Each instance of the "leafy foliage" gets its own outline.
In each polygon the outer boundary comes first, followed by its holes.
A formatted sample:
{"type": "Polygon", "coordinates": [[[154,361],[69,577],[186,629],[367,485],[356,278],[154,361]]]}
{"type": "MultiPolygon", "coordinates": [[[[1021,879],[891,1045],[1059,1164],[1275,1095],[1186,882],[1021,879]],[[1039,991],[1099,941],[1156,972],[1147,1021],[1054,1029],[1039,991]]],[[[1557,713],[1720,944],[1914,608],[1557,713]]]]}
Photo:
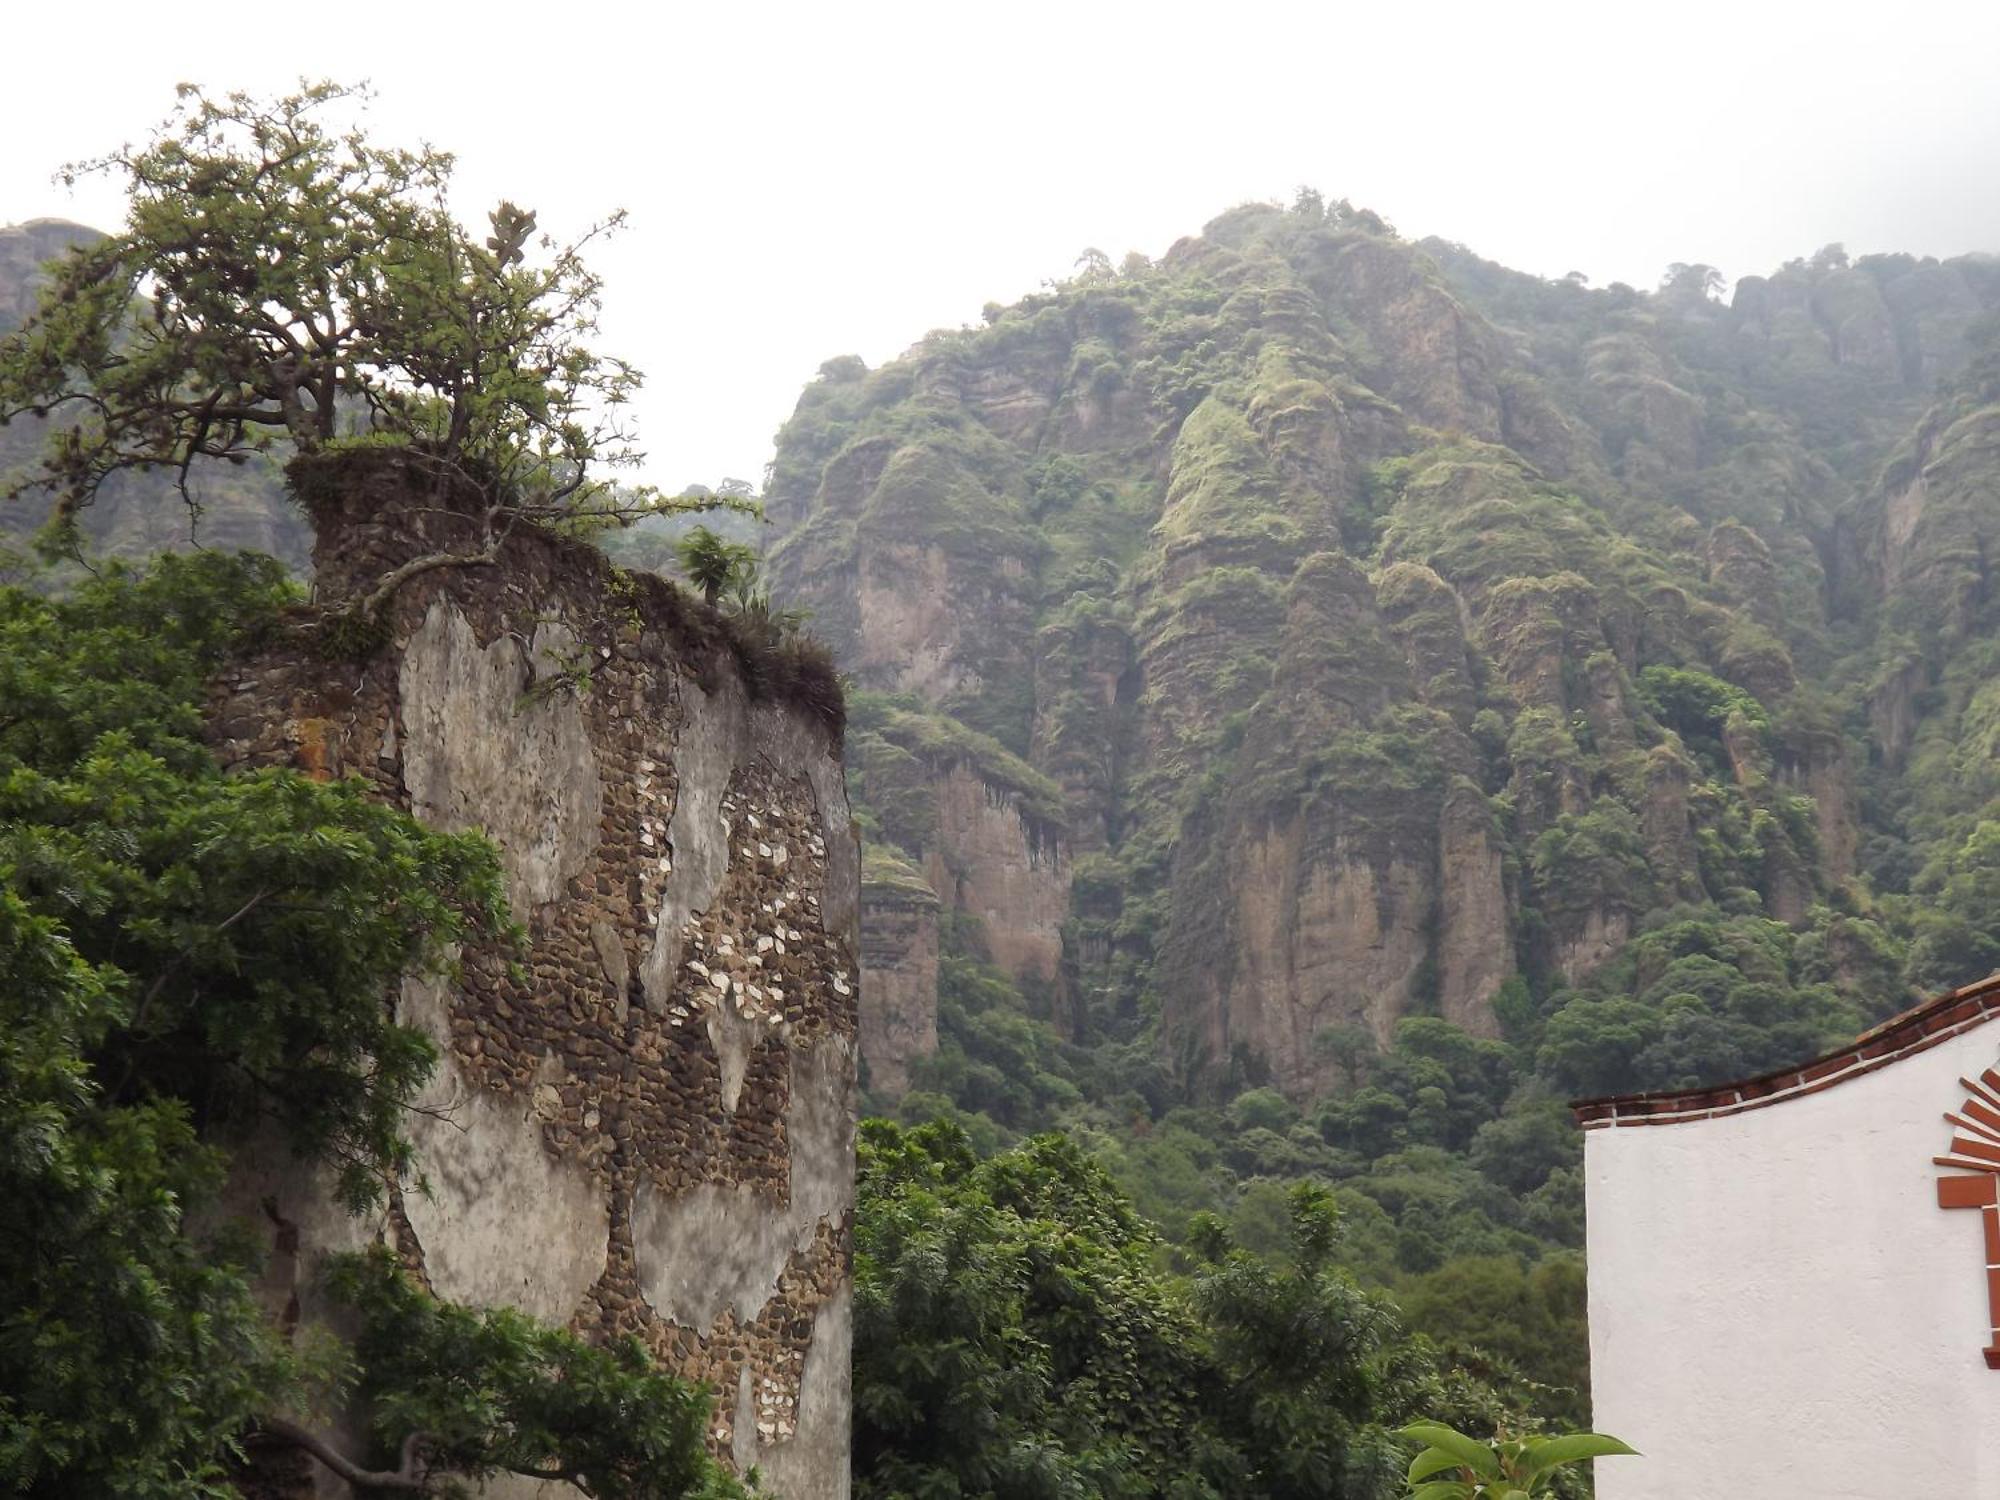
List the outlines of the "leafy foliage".
{"type": "Polygon", "coordinates": [[[446,205],[453,164],[448,153],[377,146],[347,120],[363,91],[321,82],[271,102],[184,86],[177,113],[150,143],[65,169],[122,178],[130,199],[126,229],[56,261],[36,312],[0,346],[0,416],[58,417],[39,471],[20,483],[55,489],[57,533],[66,535],[109,477],[128,471],[170,473],[188,505],[198,507],[201,466],[241,463],[281,442],[300,455],[323,451],[353,432],[405,444],[445,491],[466,483],[487,499],[489,528],[518,518],[569,519],[653,510],[652,492],[615,489],[594,472],[638,461],[622,413],[639,373],[591,348],[601,284],[582,259],[588,242],[618,225],[616,216],[568,245],[537,237],[536,215],[503,201],[482,236],[456,223],[446,205]]]}
{"type": "Polygon", "coordinates": [[[756,550],[747,543],[729,541],[705,525],[689,531],[678,540],[675,549],[682,571],[711,607],[716,606],[722,596],[749,582],[755,573],[756,550]]]}
{"type": "Polygon", "coordinates": [[[1591,1432],[1522,1440],[1502,1438],[1488,1445],[1440,1422],[1418,1422],[1401,1429],[1404,1437],[1425,1446],[1408,1468],[1409,1500],[1524,1500],[1553,1493],[1563,1468],[1607,1456],[1636,1456],[1635,1451],[1618,1439],[1591,1432]]]}
{"type": "Polygon", "coordinates": [[[1302,1186],[1287,1203],[1290,1256],[1279,1264],[1234,1246],[1220,1220],[1202,1219],[1194,1228],[1195,1259],[1186,1275],[1160,1270],[1156,1235],[1098,1165],[1069,1140],[1045,1135],[981,1161],[957,1126],[937,1122],[908,1131],[875,1120],[864,1124],[856,1259],[855,1476],[859,1495],[1163,1496],[1179,1500],[1268,1497],[1284,1500],[1369,1500],[1396,1495],[1399,1457],[1386,1425],[1440,1406],[1492,1418],[1500,1397],[1444,1370],[1424,1343],[1406,1338],[1387,1299],[1362,1289],[1340,1265],[1343,1231],[1330,1194],[1302,1186]]]}
{"type": "Polygon", "coordinates": [[[710,1404],[707,1393],[656,1369],[638,1341],[628,1336],[602,1348],[504,1307],[475,1311],[440,1301],[415,1285],[384,1248],[335,1260],[330,1287],[360,1318],[353,1351],[360,1378],[356,1392],[372,1415],[377,1439],[391,1452],[415,1437],[431,1471],[476,1480],[503,1473],[578,1485],[597,1500],[729,1500],[746,1492],[706,1454],[704,1443],[710,1404]]]}
{"type": "Polygon", "coordinates": [[[285,1367],[248,1292],[249,1257],[241,1247],[196,1238],[185,1221],[186,1207],[211,1198],[221,1177],[221,1155],[199,1142],[184,1104],[170,1098],[107,1106],[87,1054],[126,1010],[126,977],[90,963],[64,938],[60,924],[0,889],[0,961],[5,1027],[0,1033],[0,1185],[12,1207],[0,1222],[0,1277],[9,1291],[0,1335],[0,1475],[15,1494],[218,1497],[231,1444],[285,1367]]]}

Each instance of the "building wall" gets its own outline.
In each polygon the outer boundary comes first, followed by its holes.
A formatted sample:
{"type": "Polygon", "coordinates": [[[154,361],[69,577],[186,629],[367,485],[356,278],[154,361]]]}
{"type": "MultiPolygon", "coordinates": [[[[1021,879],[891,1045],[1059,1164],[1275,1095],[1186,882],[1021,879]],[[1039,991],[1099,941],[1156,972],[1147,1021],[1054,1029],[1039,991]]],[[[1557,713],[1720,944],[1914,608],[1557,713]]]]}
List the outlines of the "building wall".
{"type": "Polygon", "coordinates": [[[1936,1045],[1816,1092],[1712,1118],[1589,1129],[1586,1156],[1594,1426],[1628,1441],[1645,1456],[1598,1464],[1599,1500],[1721,1500],[1752,1493],[1775,1500],[1910,1500],[1933,1495],[2000,1496],[2000,1374],[1983,1359],[1990,1321],[1982,1215],[1939,1208],[1935,1158],[1950,1149],[1952,1129],[1941,1117],[1967,1097],[1959,1077],[1978,1078],[2000,1051],[2000,1025],[1976,1024],[1936,1045]]]}
{"type": "MultiPolygon", "coordinates": [[[[273,1236],[272,1305],[315,1316],[314,1267],[322,1251],[383,1240],[439,1295],[477,1305],[511,1304],[594,1337],[635,1333],[667,1366],[715,1388],[712,1446],[787,1500],[845,1496],[848,1486],[848,1370],[855,1115],[858,861],[835,736],[801,708],[751,697],[729,654],[658,580],[619,579],[592,549],[524,532],[493,566],[442,569],[415,577],[395,599],[386,643],[347,657],[286,637],[214,685],[212,738],[227,765],[289,764],[368,780],[380,796],[443,828],[484,830],[499,846],[523,951],[466,950],[454,981],[405,983],[398,1013],[439,1041],[443,1063],[410,1126],[428,1193],[404,1185],[371,1220],[346,1217],[282,1155],[246,1152],[234,1192],[273,1236]]],[[[363,552],[381,564],[426,541],[395,536],[393,476],[376,476],[357,537],[338,514],[320,516],[321,583],[363,552]]],[[[557,1497],[571,1490],[501,1481],[487,1495],[557,1497]]],[[[323,1471],[314,1494],[345,1497],[323,1471]]]]}

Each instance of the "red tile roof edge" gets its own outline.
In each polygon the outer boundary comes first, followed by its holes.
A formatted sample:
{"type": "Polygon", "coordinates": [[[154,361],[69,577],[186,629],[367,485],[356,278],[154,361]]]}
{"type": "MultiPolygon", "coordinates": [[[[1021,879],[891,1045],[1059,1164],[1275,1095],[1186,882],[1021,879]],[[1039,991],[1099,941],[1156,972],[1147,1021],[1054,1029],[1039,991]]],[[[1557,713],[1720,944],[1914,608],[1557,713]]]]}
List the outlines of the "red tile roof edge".
{"type": "Polygon", "coordinates": [[[1924,1050],[2000,1015],[2000,972],[1974,983],[1927,1000],[1867,1031],[1848,1046],[1801,1064],[1749,1078],[1695,1089],[1662,1090],[1573,1101],[1569,1106],[1582,1128],[1666,1124],[1730,1115],[1816,1093],[1924,1050]]]}

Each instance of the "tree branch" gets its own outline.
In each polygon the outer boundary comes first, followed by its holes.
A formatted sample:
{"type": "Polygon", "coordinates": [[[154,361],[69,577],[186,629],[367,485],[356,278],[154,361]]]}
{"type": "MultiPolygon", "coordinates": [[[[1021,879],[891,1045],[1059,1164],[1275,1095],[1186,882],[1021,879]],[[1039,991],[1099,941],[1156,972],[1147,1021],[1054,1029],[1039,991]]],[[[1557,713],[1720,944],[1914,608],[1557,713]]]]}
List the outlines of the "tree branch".
{"type": "Polygon", "coordinates": [[[497,561],[499,544],[496,539],[480,552],[472,554],[436,553],[412,559],[390,570],[353,611],[365,618],[372,618],[406,582],[422,573],[445,567],[491,565],[497,561]]]}
{"type": "Polygon", "coordinates": [[[360,1487],[392,1490],[421,1495],[433,1493],[427,1470],[419,1462],[426,1437],[413,1431],[403,1442],[398,1469],[392,1471],[366,1470],[334,1448],[328,1441],[304,1426],[278,1416],[260,1416],[257,1431],[251,1435],[291,1445],[303,1451],[350,1484],[360,1487]]]}

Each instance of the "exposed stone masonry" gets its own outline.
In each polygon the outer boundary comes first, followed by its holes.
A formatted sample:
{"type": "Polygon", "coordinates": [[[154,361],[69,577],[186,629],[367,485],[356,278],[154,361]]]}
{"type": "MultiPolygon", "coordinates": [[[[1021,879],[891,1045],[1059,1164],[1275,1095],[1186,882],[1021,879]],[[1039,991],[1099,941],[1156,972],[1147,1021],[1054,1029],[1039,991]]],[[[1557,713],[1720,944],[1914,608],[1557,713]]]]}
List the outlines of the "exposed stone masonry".
{"type": "MultiPolygon", "coordinates": [[[[834,740],[802,711],[750,699],[729,664],[693,652],[656,580],[626,580],[589,549],[535,534],[510,540],[499,566],[442,569],[414,578],[393,601],[389,644],[358,662],[326,661],[298,638],[275,645],[215,685],[212,719],[217,750],[228,765],[293,764],[326,776],[362,776],[383,797],[444,828],[483,828],[500,847],[522,948],[466,950],[451,985],[406,984],[399,1014],[439,1037],[447,1056],[413,1131],[430,1194],[402,1193],[368,1231],[389,1243],[442,1295],[476,1303],[506,1302],[589,1333],[635,1332],[671,1366],[715,1387],[714,1446],[791,1496],[844,1495],[847,1481],[847,1320],[853,1179],[857,859],[834,740]]],[[[364,555],[373,569],[427,542],[397,515],[391,478],[376,472],[321,520],[321,587],[364,555]]]]}

